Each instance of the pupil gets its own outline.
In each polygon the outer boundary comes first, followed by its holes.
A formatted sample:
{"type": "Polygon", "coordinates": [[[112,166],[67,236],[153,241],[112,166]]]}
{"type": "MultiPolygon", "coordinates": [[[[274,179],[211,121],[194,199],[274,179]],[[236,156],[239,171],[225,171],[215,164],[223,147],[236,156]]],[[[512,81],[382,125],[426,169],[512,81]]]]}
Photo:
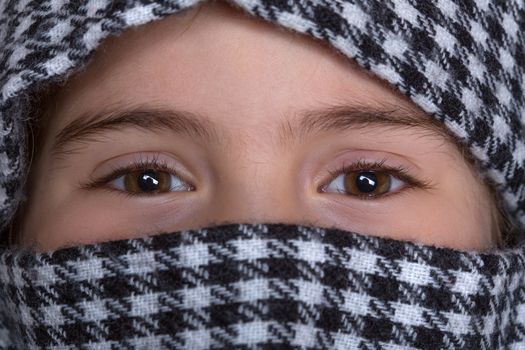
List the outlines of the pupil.
{"type": "Polygon", "coordinates": [[[144,192],[153,192],[158,190],[160,181],[159,180],[157,175],[155,171],[149,170],[144,172],[140,173],[138,181],[139,188],[144,192]]]}
{"type": "Polygon", "coordinates": [[[377,182],[378,184],[377,176],[372,172],[363,172],[358,174],[358,176],[356,180],[356,185],[359,190],[360,191],[364,193],[370,193],[374,192],[377,188],[377,182]]]}

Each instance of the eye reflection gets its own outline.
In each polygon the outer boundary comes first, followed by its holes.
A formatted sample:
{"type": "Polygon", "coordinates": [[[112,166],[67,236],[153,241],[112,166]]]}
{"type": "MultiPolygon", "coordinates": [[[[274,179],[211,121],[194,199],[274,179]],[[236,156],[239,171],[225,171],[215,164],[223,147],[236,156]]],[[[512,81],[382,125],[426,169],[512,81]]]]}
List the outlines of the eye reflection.
{"type": "Polygon", "coordinates": [[[404,182],[392,175],[382,171],[376,171],[365,170],[361,171],[351,171],[343,173],[338,176],[329,183],[324,190],[324,192],[339,193],[361,197],[378,197],[386,194],[390,192],[398,190],[404,186],[404,182]]]}

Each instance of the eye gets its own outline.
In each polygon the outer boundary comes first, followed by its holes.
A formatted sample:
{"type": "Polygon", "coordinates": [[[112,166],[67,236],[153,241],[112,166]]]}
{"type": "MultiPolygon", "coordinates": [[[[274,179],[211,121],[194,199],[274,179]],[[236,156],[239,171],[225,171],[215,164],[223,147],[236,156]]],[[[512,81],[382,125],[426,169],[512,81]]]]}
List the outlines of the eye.
{"type": "Polygon", "coordinates": [[[192,186],[183,181],[181,178],[174,174],[165,171],[153,169],[146,169],[142,170],[138,170],[130,171],[116,178],[108,183],[109,186],[121,191],[136,195],[140,195],[157,194],[169,192],[176,192],[191,191],[193,190],[192,186]]]}
{"type": "Polygon", "coordinates": [[[385,171],[377,170],[350,170],[339,175],[330,182],[323,190],[324,192],[335,193],[341,193],[359,197],[370,198],[378,197],[398,190],[407,185],[405,182],[385,171]]]}

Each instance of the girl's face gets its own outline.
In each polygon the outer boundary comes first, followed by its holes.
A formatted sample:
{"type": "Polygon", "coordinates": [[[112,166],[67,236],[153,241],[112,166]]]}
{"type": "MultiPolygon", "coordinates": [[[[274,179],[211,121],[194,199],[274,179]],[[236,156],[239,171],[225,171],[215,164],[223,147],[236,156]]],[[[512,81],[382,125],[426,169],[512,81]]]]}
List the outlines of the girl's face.
{"type": "Polygon", "coordinates": [[[87,69],[69,80],[50,103],[45,123],[42,146],[33,167],[31,192],[22,227],[22,243],[45,251],[64,246],[127,238],[233,222],[276,222],[315,225],[462,249],[482,249],[492,246],[492,219],[489,193],[445,132],[411,102],[322,43],[257,20],[225,5],[213,3],[124,33],[120,37],[108,40],[97,52],[87,69]]]}

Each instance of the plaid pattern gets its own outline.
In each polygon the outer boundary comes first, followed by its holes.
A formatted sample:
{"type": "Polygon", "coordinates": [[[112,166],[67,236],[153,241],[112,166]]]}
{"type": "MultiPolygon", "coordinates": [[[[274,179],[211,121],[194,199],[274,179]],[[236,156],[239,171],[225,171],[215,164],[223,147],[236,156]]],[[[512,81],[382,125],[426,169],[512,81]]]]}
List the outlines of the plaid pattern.
{"type": "Polygon", "coordinates": [[[430,247],[336,230],[274,224],[270,225],[233,225],[64,249],[54,253],[38,254],[6,252],[0,256],[0,276],[4,307],[11,311],[4,321],[16,348],[75,349],[428,349],[476,349],[525,348],[525,248],[500,254],[469,253],[430,247]]]}
{"type": "MultiPolygon", "coordinates": [[[[470,151],[487,177],[496,184],[509,213],[523,227],[525,221],[525,146],[523,123],[525,104],[523,91],[525,72],[525,4],[523,0],[485,1],[435,0],[230,0],[237,6],[261,18],[330,43],[336,49],[395,86],[448,128],[470,151]]],[[[140,25],[195,5],[199,0],[129,0],[123,1],[97,0],[75,1],[51,0],[30,1],[7,0],[0,2],[0,202],[0,223],[4,226],[9,222],[19,201],[23,199],[23,187],[27,153],[24,147],[24,132],[31,103],[31,94],[45,83],[71,73],[86,63],[88,57],[104,38],[132,26],[140,25]]]]}

